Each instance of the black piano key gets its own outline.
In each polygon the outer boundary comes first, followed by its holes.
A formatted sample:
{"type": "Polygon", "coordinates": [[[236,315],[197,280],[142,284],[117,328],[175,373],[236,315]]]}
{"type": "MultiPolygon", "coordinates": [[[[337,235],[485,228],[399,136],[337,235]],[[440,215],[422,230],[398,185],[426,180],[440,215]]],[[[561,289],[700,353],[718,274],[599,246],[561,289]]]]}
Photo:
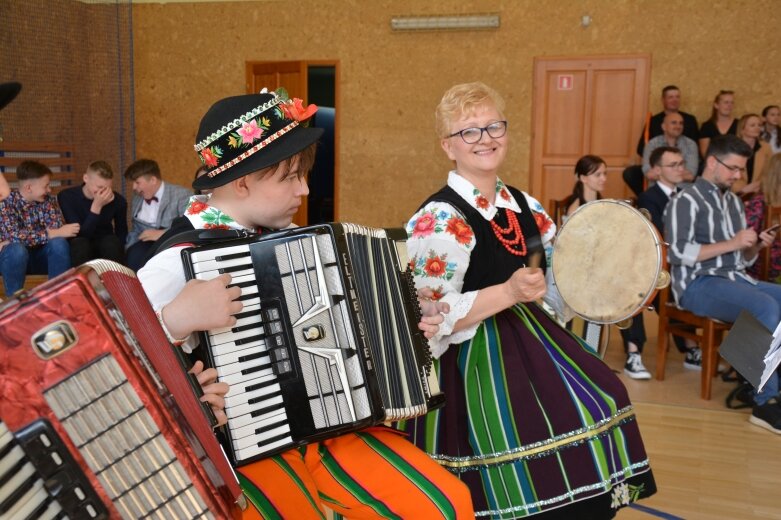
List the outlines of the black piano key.
{"type": "Polygon", "coordinates": [[[267,353],[265,352],[258,352],[250,354],[238,357],[238,362],[243,362],[250,361],[252,360],[261,358],[267,355],[267,353]]]}
{"type": "Polygon", "coordinates": [[[255,335],[244,338],[237,339],[233,342],[237,345],[241,345],[251,343],[266,338],[266,333],[261,333],[256,335],[255,335]]]}
{"type": "Polygon", "coordinates": [[[260,389],[269,386],[276,384],[277,384],[277,380],[271,379],[270,380],[255,384],[245,387],[244,392],[248,392],[260,389]]]}
{"type": "Polygon", "coordinates": [[[245,375],[260,371],[267,369],[271,367],[271,363],[263,363],[263,364],[245,369],[241,370],[242,375],[245,375]]]}
{"type": "Polygon", "coordinates": [[[250,251],[246,251],[244,252],[236,253],[227,255],[215,256],[214,260],[218,262],[222,261],[226,261],[246,257],[250,257],[250,251]]]}
{"type": "Polygon", "coordinates": [[[279,416],[279,420],[273,423],[267,425],[263,427],[258,428],[253,432],[256,434],[260,434],[264,432],[272,430],[278,427],[287,423],[286,416],[279,416]]]}
{"type": "Polygon", "coordinates": [[[255,309],[238,313],[233,315],[238,319],[241,319],[249,317],[258,315],[262,315],[263,311],[262,310],[258,308],[259,309],[255,309]]]}
{"type": "Polygon", "coordinates": [[[285,432],[287,433],[280,434],[276,436],[265,439],[261,442],[257,442],[257,446],[262,448],[263,446],[271,444],[276,441],[284,439],[290,436],[290,432],[285,432]]]}
{"type": "Polygon", "coordinates": [[[250,412],[251,417],[256,417],[260,415],[267,414],[267,413],[285,408],[285,405],[282,403],[275,405],[266,407],[250,412]]]}
{"type": "MultiPolygon", "coordinates": [[[[256,281],[254,280],[248,280],[248,281],[232,284],[227,285],[227,288],[237,287],[244,288],[253,286],[257,285],[256,281]]],[[[253,296],[257,297],[257,294],[253,296]]]]}
{"type": "Polygon", "coordinates": [[[277,392],[270,393],[259,397],[258,397],[247,400],[247,404],[254,404],[261,403],[265,401],[280,395],[283,393],[280,391],[277,392]]]}
{"type": "Polygon", "coordinates": [[[261,329],[262,325],[261,323],[250,323],[252,324],[247,324],[231,328],[231,332],[236,333],[248,330],[259,329],[261,329]]]}
{"type": "Polygon", "coordinates": [[[252,264],[242,264],[244,265],[239,265],[228,267],[219,268],[217,270],[220,274],[229,273],[240,271],[244,271],[253,268],[252,264]]]}

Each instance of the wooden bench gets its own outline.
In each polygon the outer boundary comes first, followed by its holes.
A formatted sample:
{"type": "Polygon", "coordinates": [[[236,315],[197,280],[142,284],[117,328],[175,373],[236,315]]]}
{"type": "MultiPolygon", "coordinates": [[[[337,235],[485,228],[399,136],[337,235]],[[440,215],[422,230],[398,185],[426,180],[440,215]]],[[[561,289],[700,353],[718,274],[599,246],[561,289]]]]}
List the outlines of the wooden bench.
{"type": "MultiPolygon", "coordinates": [[[[74,158],[69,145],[62,143],[40,142],[0,142],[0,171],[7,181],[12,189],[18,188],[18,181],[16,175],[16,169],[22,161],[34,160],[46,165],[51,169],[52,173],[50,185],[53,195],[66,188],[77,185],[81,182],[81,174],[76,172],[74,165],[74,158]]],[[[25,279],[24,289],[28,290],[48,280],[46,275],[28,275],[25,279]]],[[[5,298],[4,289],[0,282],[0,297],[5,298]]]]}

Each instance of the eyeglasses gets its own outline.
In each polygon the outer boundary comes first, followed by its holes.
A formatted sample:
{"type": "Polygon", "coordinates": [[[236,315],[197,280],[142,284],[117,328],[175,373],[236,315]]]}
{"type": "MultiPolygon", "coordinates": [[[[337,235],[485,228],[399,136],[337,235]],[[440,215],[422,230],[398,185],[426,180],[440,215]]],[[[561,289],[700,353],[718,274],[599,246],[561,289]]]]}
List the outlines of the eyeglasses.
{"type": "Polygon", "coordinates": [[[467,144],[474,144],[481,140],[484,131],[492,138],[499,138],[505,135],[507,128],[507,121],[497,121],[485,127],[472,127],[463,129],[447,136],[448,138],[460,135],[463,141],[467,144]]]}
{"type": "Polygon", "coordinates": [[[729,170],[734,173],[738,173],[743,174],[747,172],[747,170],[745,167],[741,167],[733,165],[729,165],[725,163],[720,159],[714,155],[714,159],[729,170]]]}
{"type": "Polygon", "coordinates": [[[681,162],[677,162],[668,164],[663,164],[660,166],[675,169],[684,168],[685,166],[685,161],[679,161],[681,162]]]}

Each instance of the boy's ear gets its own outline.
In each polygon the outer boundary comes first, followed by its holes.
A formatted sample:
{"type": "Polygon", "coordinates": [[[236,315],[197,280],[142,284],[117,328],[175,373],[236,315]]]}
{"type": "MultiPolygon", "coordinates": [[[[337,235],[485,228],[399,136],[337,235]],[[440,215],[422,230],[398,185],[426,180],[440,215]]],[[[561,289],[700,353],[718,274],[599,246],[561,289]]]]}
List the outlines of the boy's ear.
{"type": "Polygon", "coordinates": [[[234,180],[230,182],[234,193],[240,197],[245,197],[249,195],[249,186],[247,181],[250,175],[245,175],[234,180]]]}

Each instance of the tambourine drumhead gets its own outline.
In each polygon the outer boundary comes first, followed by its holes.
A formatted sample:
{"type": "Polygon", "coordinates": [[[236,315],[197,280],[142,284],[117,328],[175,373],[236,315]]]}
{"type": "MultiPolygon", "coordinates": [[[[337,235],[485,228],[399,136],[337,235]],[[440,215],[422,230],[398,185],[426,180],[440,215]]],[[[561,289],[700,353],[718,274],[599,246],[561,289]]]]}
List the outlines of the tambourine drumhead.
{"type": "Polygon", "coordinates": [[[663,245],[658,233],[649,220],[629,204],[613,200],[599,200],[585,204],[577,209],[562,226],[555,240],[552,258],[552,268],[554,279],[563,300],[580,317],[598,323],[615,323],[633,316],[648,302],[657,289],[657,282],[662,271],[663,245]]]}

